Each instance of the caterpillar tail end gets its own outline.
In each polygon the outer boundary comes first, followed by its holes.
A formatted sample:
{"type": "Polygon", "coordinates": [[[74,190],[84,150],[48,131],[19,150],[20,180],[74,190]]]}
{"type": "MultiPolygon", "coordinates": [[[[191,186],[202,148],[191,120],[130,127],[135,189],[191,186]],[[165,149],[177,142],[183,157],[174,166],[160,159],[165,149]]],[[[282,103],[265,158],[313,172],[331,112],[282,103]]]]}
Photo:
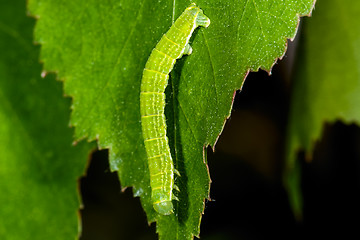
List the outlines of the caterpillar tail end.
{"type": "Polygon", "coordinates": [[[154,203],[153,206],[157,213],[158,212],[160,214],[165,215],[169,215],[173,213],[173,205],[171,201],[161,201],[163,202],[154,203]]]}

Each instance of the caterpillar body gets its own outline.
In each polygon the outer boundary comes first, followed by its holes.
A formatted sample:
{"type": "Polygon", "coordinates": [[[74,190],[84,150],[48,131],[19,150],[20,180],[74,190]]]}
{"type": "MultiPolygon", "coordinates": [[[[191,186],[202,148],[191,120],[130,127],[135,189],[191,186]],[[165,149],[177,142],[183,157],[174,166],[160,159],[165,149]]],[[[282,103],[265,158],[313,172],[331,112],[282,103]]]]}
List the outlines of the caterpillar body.
{"type": "Polygon", "coordinates": [[[177,173],[174,167],[166,134],[166,121],[164,113],[165,103],[165,96],[164,92],[168,82],[169,74],[173,67],[176,61],[184,55],[189,55],[192,51],[189,40],[194,30],[199,26],[208,27],[210,23],[210,19],[204,15],[202,10],[193,3],[179,16],[179,17],[167,32],[166,32],[152,51],[143,71],[141,86],[140,101],[140,107],[142,130],[148,161],[150,176],[150,184],[152,191],[151,196],[154,209],[159,213],[163,215],[168,215],[173,213],[173,207],[172,200],[176,199],[173,193],[173,189],[179,190],[174,184],[174,172],[177,173]]]}

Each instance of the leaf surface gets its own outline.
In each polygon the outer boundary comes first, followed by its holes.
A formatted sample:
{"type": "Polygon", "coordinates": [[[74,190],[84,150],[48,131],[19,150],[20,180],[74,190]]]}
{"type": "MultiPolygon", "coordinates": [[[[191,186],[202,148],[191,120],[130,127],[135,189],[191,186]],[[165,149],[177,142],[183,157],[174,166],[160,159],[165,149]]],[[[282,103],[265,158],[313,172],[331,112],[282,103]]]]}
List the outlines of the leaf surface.
{"type": "Polygon", "coordinates": [[[295,152],[301,149],[305,150],[307,158],[310,160],[315,143],[321,138],[324,123],[332,123],[337,120],[341,120],[347,123],[360,123],[360,109],[357,105],[360,101],[360,29],[358,25],[360,18],[360,2],[333,0],[324,2],[320,1],[310,21],[306,21],[304,26],[299,53],[301,55],[297,69],[290,116],[288,150],[288,176],[290,180],[289,190],[292,195],[294,211],[301,215],[301,195],[299,187],[299,169],[295,161],[295,152]]]}
{"type": "Polygon", "coordinates": [[[42,58],[46,71],[56,71],[60,79],[64,80],[65,93],[73,97],[73,101],[71,123],[75,126],[76,138],[98,139],[99,148],[110,148],[110,169],[118,171],[122,187],[133,186],[134,196],[140,196],[143,207],[147,214],[149,222],[157,221],[157,229],[161,239],[189,239],[198,235],[201,216],[204,210],[204,199],[208,198],[210,181],[206,163],[205,146],[214,145],[230,112],[235,90],[240,88],[245,77],[250,70],[256,71],[260,68],[270,70],[276,59],[282,57],[285,52],[287,39],[295,36],[300,15],[310,14],[314,0],[280,1],[250,0],[230,1],[194,1],[212,21],[210,27],[197,29],[190,40],[194,53],[179,60],[172,73],[166,93],[167,98],[166,113],[169,139],[175,166],[182,175],[175,180],[181,191],[177,193],[179,200],[175,205],[175,214],[168,216],[158,216],[152,208],[147,161],[141,131],[139,105],[140,84],[143,69],[152,49],[175,20],[191,2],[187,1],[135,1],[131,0],[87,1],[82,0],[72,1],[29,0],[29,8],[31,13],[39,17],[35,32],[36,40],[42,44],[42,58]]]}
{"type": "Polygon", "coordinates": [[[16,0],[11,2],[0,0],[0,130],[0,239],[74,239],[79,233],[79,220],[77,214],[80,204],[77,188],[77,180],[83,173],[86,165],[89,152],[93,144],[80,143],[76,147],[72,146],[73,130],[69,128],[70,98],[64,99],[62,91],[62,83],[55,81],[54,75],[43,78],[39,77],[43,68],[39,62],[39,47],[34,47],[32,38],[35,20],[26,16],[26,6],[25,1],[16,0]]]}

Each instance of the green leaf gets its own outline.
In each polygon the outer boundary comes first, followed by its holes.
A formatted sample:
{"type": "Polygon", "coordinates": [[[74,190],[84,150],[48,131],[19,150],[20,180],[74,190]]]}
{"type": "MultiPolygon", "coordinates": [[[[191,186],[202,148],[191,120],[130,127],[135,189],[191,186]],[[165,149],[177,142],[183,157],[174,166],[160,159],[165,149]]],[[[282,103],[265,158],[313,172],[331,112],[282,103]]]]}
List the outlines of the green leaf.
{"type": "Polygon", "coordinates": [[[144,66],[151,51],[173,22],[191,2],[167,0],[139,1],[128,0],[90,1],[79,0],[70,2],[66,1],[30,0],[29,5],[30,12],[39,17],[35,31],[36,40],[43,46],[41,56],[46,71],[56,71],[60,79],[64,80],[65,93],[73,97],[71,124],[75,126],[76,139],[97,139],[100,148],[110,148],[110,169],[118,171],[122,187],[133,186],[134,196],[140,196],[143,207],[147,214],[149,222],[157,221],[157,229],[162,239],[189,239],[199,234],[200,219],[204,209],[204,199],[208,198],[210,181],[206,163],[205,146],[214,145],[229,115],[235,90],[239,89],[248,71],[262,69],[270,70],[276,59],[284,55],[288,38],[294,38],[300,15],[308,15],[311,11],[315,0],[281,1],[249,0],[225,1],[194,1],[212,21],[208,29],[199,28],[191,39],[193,54],[179,59],[171,75],[170,84],[166,91],[167,97],[166,115],[171,149],[175,165],[182,175],[175,180],[180,189],[178,194],[179,202],[175,203],[175,214],[168,216],[158,216],[152,208],[147,161],[141,132],[139,104],[140,83],[144,66]]]}
{"type": "Polygon", "coordinates": [[[84,143],[79,143],[76,147],[72,146],[72,140],[73,130],[68,127],[70,99],[64,99],[62,91],[62,83],[55,81],[54,75],[43,78],[39,77],[43,68],[39,63],[39,48],[33,45],[32,39],[35,20],[26,16],[25,1],[16,0],[9,3],[5,0],[0,0],[0,141],[0,239],[74,239],[79,233],[78,219],[79,199],[77,188],[77,180],[83,174],[91,145],[84,143]]]}
{"type": "Polygon", "coordinates": [[[288,177],[292,179],[289,189],[292,195],[293,208],[299,215],[301,211],[301,197],[299,187],[299,170],[296,165],[294,152],[304,148],[307,157],[310,161],[314,145],[321,136],[325,122],[330,123],[339,120],[349,123],[360,123],[360,110],[357,106],[360,101],[360,29],[358,25],[360,18],[360,2],[329,0],[318,4],[311,21],[305,21],[301,47],[299,51],[301,55],[297,69],[298,74],[294,84],[294,90],[290,116],[288,150],[288,177]]]}

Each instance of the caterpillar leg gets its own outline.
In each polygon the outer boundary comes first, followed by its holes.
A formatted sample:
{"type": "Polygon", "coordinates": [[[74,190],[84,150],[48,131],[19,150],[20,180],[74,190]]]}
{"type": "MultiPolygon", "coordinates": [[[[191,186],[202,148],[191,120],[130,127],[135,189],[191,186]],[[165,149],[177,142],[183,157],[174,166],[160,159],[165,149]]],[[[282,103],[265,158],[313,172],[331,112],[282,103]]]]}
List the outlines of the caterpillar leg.
{"type": "Polygon", "coordinates": [[[190,44],[186,44],[183,54],[184,55],[190,55],[192,52],[192,46],[191,48],[190,44]]]}

